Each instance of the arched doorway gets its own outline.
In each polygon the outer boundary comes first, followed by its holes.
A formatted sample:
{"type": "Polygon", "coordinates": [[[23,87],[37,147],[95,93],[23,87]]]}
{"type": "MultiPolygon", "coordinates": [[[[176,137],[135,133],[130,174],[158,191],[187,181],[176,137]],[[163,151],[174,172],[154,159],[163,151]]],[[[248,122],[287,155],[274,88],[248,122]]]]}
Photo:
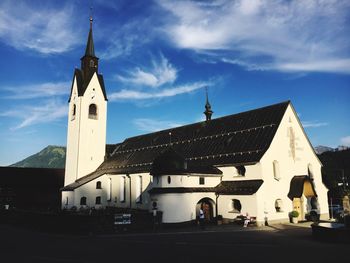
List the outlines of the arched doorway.
{"type": "Polygon", "coordinates": [[[215,202],[210,198],[206,198],[208,197],[200,199],[196,205],[196,214],[198,218],[200,207],[201,209],[201,206],[204,213],[206,222],[207,221],[212,221],[215,216],[214,212],[215,202]]]}

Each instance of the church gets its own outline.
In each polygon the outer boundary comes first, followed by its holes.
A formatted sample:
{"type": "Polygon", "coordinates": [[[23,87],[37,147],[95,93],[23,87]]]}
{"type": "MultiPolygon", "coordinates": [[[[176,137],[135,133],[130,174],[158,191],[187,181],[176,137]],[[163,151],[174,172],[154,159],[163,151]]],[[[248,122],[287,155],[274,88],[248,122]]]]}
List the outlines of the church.
{"type": "Polygon", "coordinates": [[[107,207],[138,209],[149,211],[156,209],[162,212],[162,223],[181,223],[196,220],[200,206],[204,210],[206,219],[210,220],[221,217],[228,222],[233,221],[239,215],[248,213],[257,220],[258,225],[289,221],[289,213],[293,210],[299,211],[299,220],[303,220],[313,212],[324,218],[328,217],[327,190],[322,181],[321,174],[322,165],[314,151],[291,102],[287,101],[240,113],[212,119],[213,112],[207,95],[204,113],[206,117],[205,121],[129,138],[120,143],[106,146],[107,95],[102,74],[98,71],[99,61],[95,54],[92,27],[92,18],[90,18],[90,28],[85,53],[81,60],[81,68],[74,71],[69,101],[66,164],[64,186],[62,190],[62,209],[83,208],[103,209],[107,207]]]}

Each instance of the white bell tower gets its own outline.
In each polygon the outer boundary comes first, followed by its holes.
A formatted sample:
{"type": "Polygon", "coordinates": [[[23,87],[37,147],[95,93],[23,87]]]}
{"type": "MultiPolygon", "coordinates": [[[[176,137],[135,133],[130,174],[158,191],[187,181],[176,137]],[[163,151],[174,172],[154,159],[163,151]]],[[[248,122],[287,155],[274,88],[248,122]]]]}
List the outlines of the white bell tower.
{"type": "Polygon", "coordinates": [[[66,161],[65,172],[65,186],[74,182],[78,179],[96,170],[103,161],[105,156],[106,140],[107,99],[103,77],[98,71],[98,59],[95,55],[92,31],[92,19],[90,16],[90,29],[85,54],[81,59],[81,69],[75,69],[69,100],[68,127],[67,136],[66,161]]]}

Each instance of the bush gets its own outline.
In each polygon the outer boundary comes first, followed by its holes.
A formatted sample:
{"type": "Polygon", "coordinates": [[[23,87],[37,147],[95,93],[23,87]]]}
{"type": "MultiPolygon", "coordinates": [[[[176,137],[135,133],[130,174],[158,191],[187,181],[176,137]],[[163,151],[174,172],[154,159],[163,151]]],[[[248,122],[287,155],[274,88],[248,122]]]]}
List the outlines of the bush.
{"type": "Polygon", "coordinates": [[[290,211],[290,216],[293,217],[299,217],[299,212],[295,210],[294,209],[291,213],[290,211]]]}

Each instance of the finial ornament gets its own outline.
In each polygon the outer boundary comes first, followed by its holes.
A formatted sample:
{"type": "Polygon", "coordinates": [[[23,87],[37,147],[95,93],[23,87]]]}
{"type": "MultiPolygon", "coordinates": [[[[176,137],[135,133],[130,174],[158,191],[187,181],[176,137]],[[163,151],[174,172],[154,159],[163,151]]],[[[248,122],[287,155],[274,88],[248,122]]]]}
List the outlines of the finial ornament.
{"type": "Polygon", "coordinates": [[[206,122],[210,121],[211,119],[211,117],[213,113],[212,109],[211,111],[211,106],[209,102],[208,95],[208,90],[207,86],[205,87],[206,93],[206,98],[205,111],[204,113],[206,117],[206,122]]]}

